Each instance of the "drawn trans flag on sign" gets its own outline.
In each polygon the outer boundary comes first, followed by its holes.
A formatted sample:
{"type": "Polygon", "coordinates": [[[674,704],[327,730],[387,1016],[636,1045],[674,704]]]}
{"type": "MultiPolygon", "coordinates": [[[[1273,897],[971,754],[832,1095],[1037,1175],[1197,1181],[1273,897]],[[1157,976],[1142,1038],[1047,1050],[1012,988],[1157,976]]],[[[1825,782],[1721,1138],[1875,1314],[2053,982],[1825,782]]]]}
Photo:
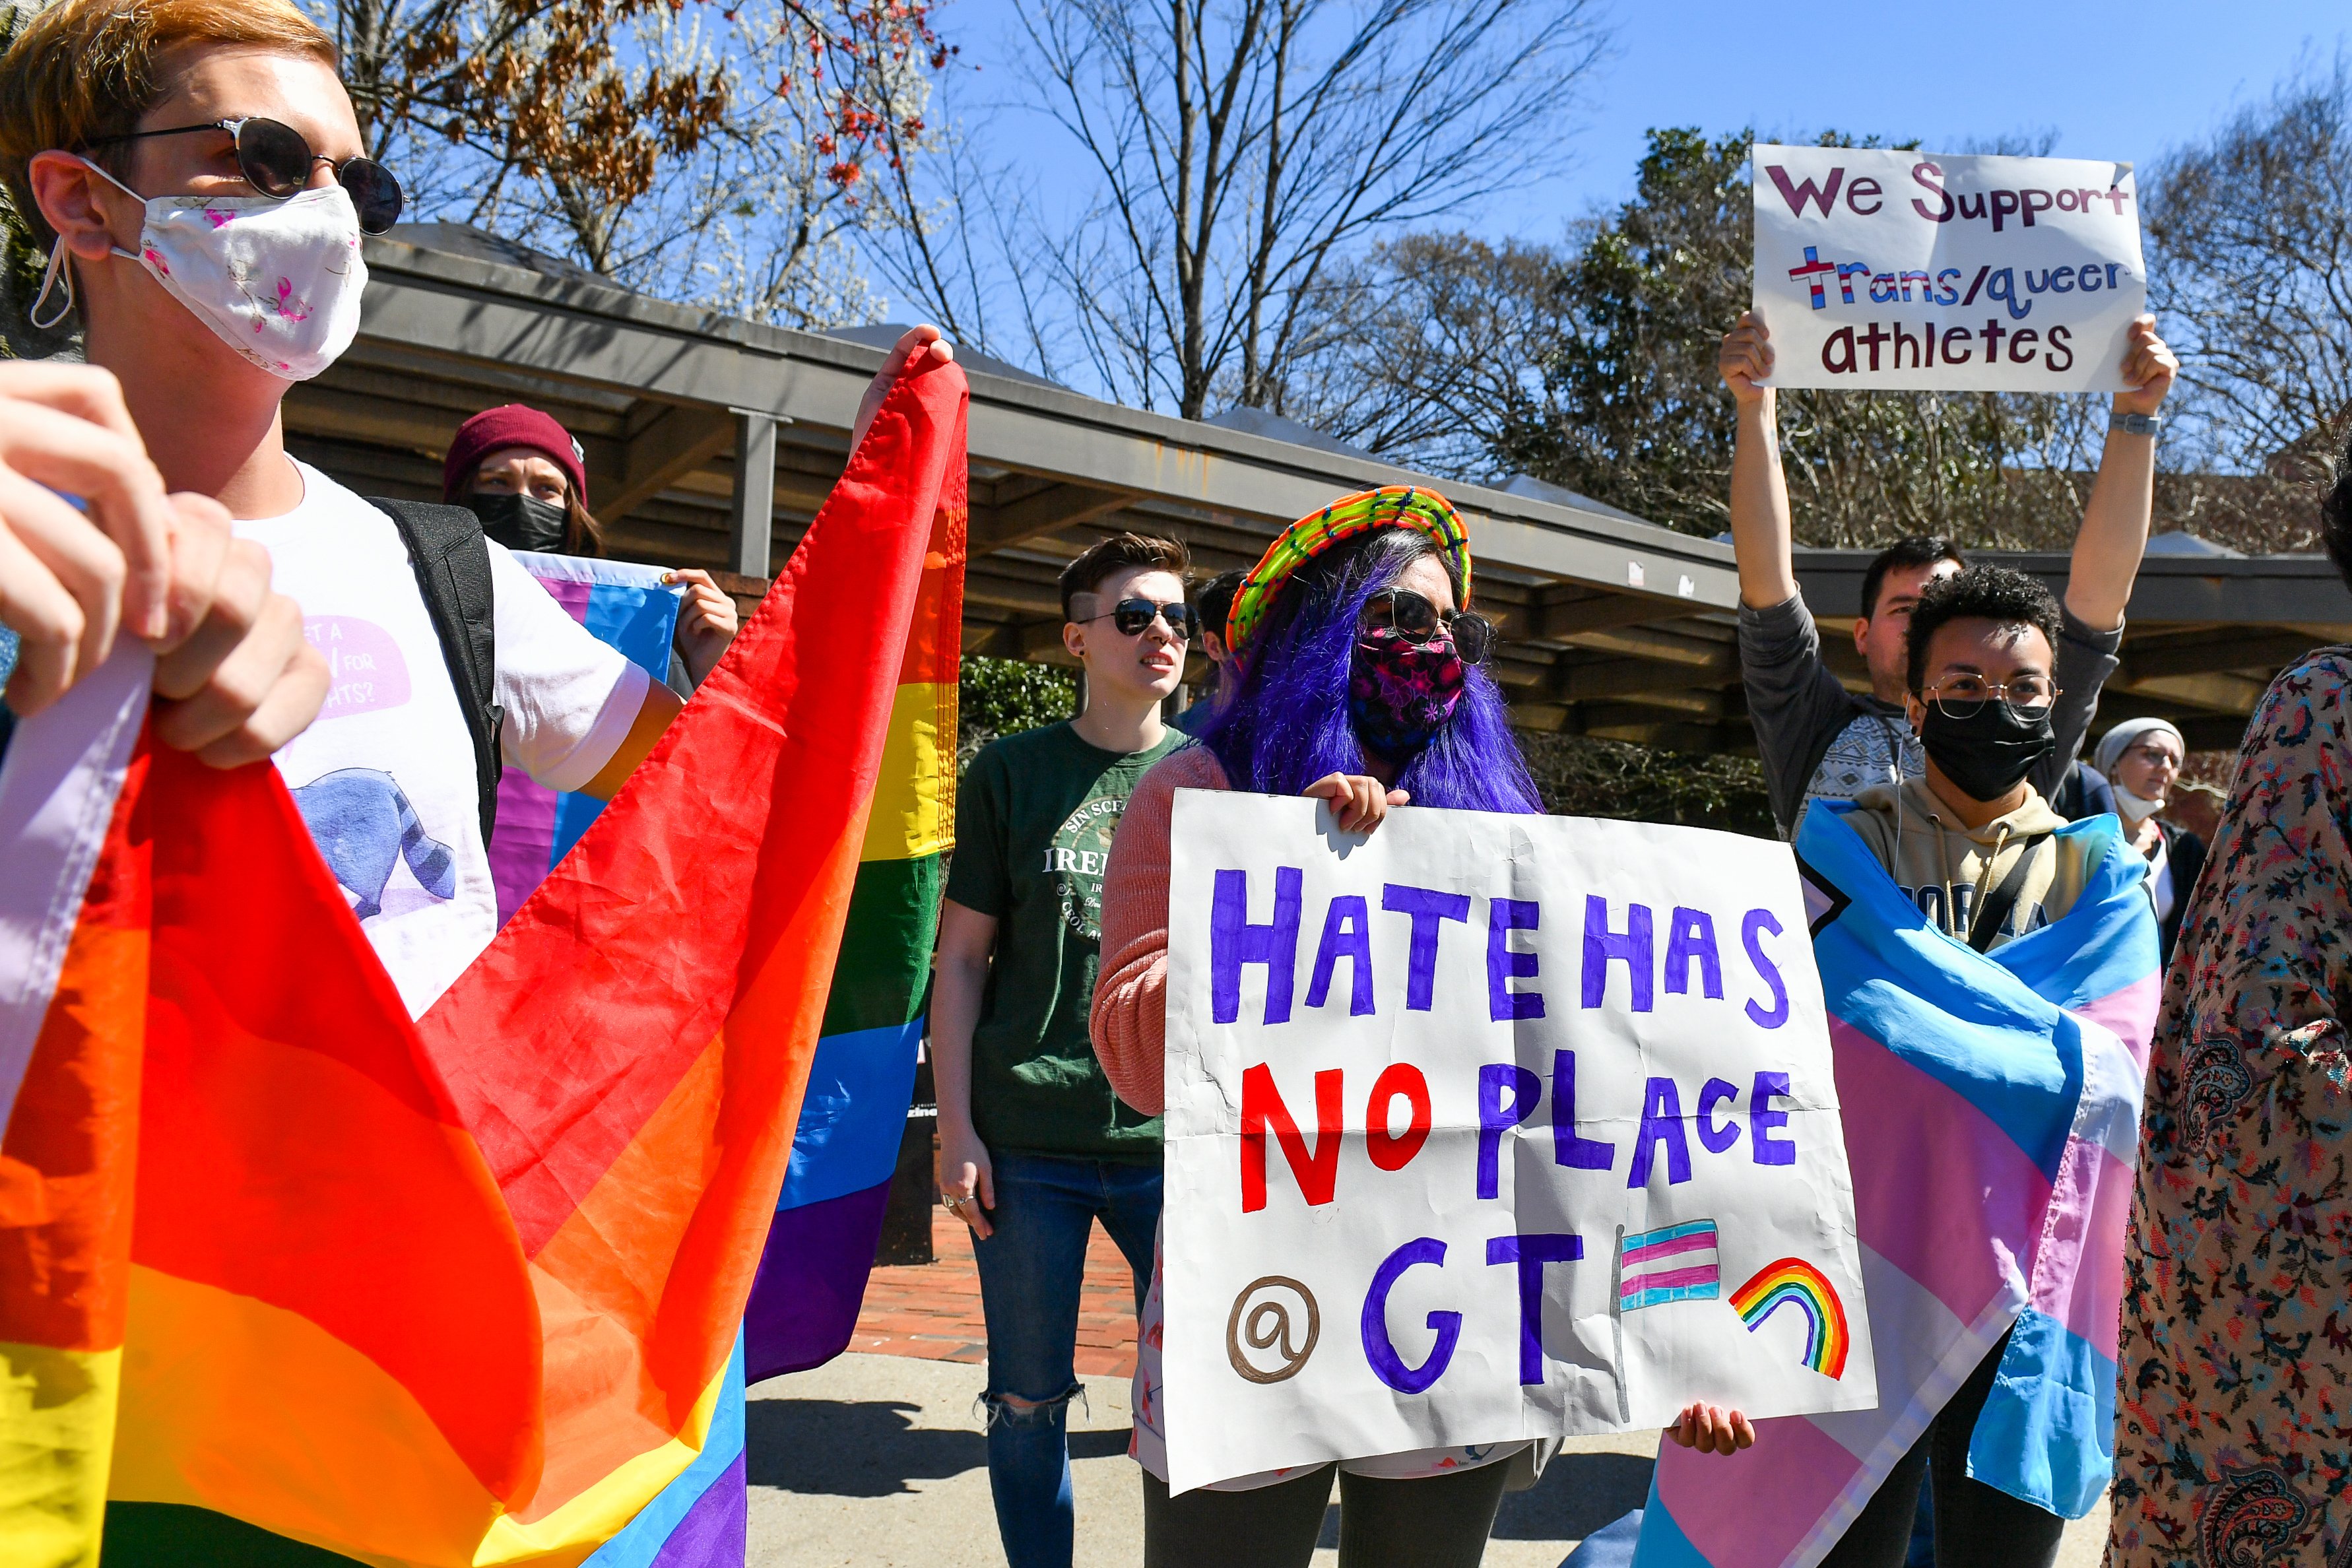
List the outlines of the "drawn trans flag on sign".
{"type": "Polygon", "coordinates": [[[1717,1226],[1713,1220],[1698,1220],[1624,1237],[1620,1247],[1619,1310],[1627,1311],[1678,1301],[1718,1299],[1720,1287],[1717,1226]]]}
{"type": "MultiPolygon", "coordinates": [[[[646,670],[656,683],[665,681],[683,589],[665,583],[665,567],[517,551],[512,558],[536,579],[576,621],[646,670]]],[[[575,792],[558,793],[537,784],[519,769],[509,768],[499,779],[496,830],[488,851],[503,925],[572,847],[604,806],[596,797],[575,792]]]]}

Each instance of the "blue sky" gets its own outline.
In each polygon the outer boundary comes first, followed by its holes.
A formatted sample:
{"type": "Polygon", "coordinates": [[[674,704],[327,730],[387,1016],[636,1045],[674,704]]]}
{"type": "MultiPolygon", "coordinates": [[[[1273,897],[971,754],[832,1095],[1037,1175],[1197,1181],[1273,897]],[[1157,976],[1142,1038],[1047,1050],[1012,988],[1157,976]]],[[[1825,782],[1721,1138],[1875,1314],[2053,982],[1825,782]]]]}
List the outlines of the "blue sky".
{"type": "MultiPolygon", "coordinates": [[[[1614,37],[1612,52],[1584,85],[1585,100],[1565,171],[1466,225],[1491,234],[1549,239],[1591,205],[1624,199],[1649,126],[1694,123],[1715,134],[1744,124],[1795,135],[1832,126],[1858,134],[1922,138],[1930,150],[1955,150],[1969,140],[2054,130],[2059,153],[2147,163],[2175,143],[2203,135],[2238,107],[2262,100],[2299,59],[2325,70],[2341,47],[2352,53],[2352,9],[2341,0],[2042,0],[2039,3],[1839,5],[1832,1],[1601,0],[1614,37]]],[[[1086,174],[1040,117],[969,110],[1014,91],[1009,0],[950,0],[935,13],[941,30],[982,72],[962,84],[967,117],[996,152],[1053,185],[1086,174]]]]}

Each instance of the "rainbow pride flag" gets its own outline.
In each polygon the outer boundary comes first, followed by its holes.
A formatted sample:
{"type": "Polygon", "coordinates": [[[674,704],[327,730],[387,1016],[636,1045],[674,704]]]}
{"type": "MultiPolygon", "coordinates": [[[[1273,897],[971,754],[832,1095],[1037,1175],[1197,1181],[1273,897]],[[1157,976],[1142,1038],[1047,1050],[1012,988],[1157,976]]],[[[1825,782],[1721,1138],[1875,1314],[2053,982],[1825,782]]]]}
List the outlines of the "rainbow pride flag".
{"type": "MultiPolygon", "coordinates": [[[[512,557],[578,622],[646,671],[657,684],[666,680],[683,589],[664,583],[664,568],[636,563],[518,551],[512,557]]],[[[497,828],[488,850],[501,923],[511,916],[602,812],[604,803],[586,794],[549,790],[519,769],[509,768],[501,774],[497,799],[497,828]]]]}
{"type": "Polygon", "coordinates": [[[955,757],[966,513],[960,490],[938,513],[892,707],[883,767],[860,852],[855,888],[783,1186],[759,1263],[746,1319],[747,1375],[751,1382],[818,1365],[842,1352],[852,1338],[908,1120],[946,853],[953,844],[955,757]]]}
{"type": "Polygon", "coordinates": [[[888,736],[890,707],[939,516],[962,512],[964,379],[951,365],[902,378],[766,601],[654,754],[446,995],[412,1023],[272,768],[221,773],[140,741],[150,667],[134,648],[15,734],[0,778],[0,1562],[64,1565],[108,1563],[373,1564],[376,1568],[484,1568],[497,1564],[671,1568],[743,1560],[742,1312],[785,1171],[888,736]]]}
{"type": "MultiPolygon", "coordinates": [[[[1844,1124],[1881,1405],[1876,1410],[1759,1422],[1756,1447],[1728,1458],[1663,1446],[1642,1522],[1635,1568],[1809,1568],[1822,1561],[1945,1403],[2013,1325],[1998,1381],[1970,1438],[1972,1477],[2066,1518],[2088,1513],[2112,1474],[2122,1247],[2136,1169],[2138,1106],[2162,977],[2144,860],[2126,846],[2111,816],[2070,825],[2053,842],[2083,870],[2083,893],[2062,919],[1982,956],[1930,927],[1843,820],[1849,805],[1809,812],[1798,838],[1843,1104],[1872,1109],[1844,1124]]],[[[1734,1293],[1753,1322],[1805,1292],[1779,1265],[1734,1293]]]]}

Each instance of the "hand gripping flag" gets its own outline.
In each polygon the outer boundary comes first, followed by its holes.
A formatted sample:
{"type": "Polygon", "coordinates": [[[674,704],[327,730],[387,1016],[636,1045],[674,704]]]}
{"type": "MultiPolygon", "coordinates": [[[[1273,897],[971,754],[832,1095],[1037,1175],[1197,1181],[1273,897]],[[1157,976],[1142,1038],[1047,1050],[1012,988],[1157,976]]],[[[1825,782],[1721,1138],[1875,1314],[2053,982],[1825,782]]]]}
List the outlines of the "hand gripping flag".
{"type": "MultiPolygon", "coordinates": [[[[1833,807],[1809,812],[1797,841],[1828,1009],[1841,1103],[1871,1108],[1844,1125],[1881,1403],[1876,1410],[1759,1422],[1756,1447],[1727,1458],[1664,1445],[1643,1519],[1635,1568],[1809,1568],[1822,1561],[1952,1394],[2014,1324],[1997,1382],[1970,1438],[1970,1475],[2057,1514],[2078,1518],[2092,1508],[2111,1474],[2123,1236],[2133,1186],[2139,1100],[2161,980],[2145,861],[2122,842],[2112,816],[2062,828],[2053,842],[2081,867],[2083,892],[2063,918],[1982,956],[1941,934],[1922,917],[1833,807]]],[[[1769,1312],[1772,1281],[1742,1286],[1769,1312]]]]}
{"type": "Polygon", "coordinates": [[[134,650],[17,732],[0,776],[0,1563],[94,1562],[102,1505],[109,1563],[657,1565],[742,1560],[740,1320],[780,1186],[884,752],[890,705],[937,517],[962,511],[963,378],[937,365],[902,380],[767,600],[656,752],[481,958],[422,1021],[411,1024],[272,769],[220,773],[136,743],[148,672],[134,650]]]}

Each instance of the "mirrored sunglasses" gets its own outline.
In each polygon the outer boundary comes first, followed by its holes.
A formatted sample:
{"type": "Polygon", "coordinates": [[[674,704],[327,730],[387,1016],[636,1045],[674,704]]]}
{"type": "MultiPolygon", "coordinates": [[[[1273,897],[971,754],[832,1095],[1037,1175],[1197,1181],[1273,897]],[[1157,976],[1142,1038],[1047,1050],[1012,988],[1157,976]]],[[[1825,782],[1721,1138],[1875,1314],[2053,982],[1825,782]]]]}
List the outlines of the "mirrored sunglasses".
{"type": "Polygon", "coordinates": [[[1442,612],[1430,598],[1413,590],[1399,588],[1377,592],[1366,603],[1361,624],[1368,629],[1389,628],[1415,642],[1429,642],[1443,635],[1450,635],[1458,654],[1468,663],[1484,664],[1492,651],[1495,639],[1494,624],[1473,612],[1442,612]]]}
{"type": "Polygon", "coordinates": [[[1120,600],[1110,611],[1088,618],[1089,622],[1110,618],[1116,630],[1127,637],[1139,637],[1159,618],[1164,617],[1173,638],[1187,643],[1196,636],[1200,621],[1195,608],[1182,600],[1160,605],[1143,597],[1120,600]]]}

